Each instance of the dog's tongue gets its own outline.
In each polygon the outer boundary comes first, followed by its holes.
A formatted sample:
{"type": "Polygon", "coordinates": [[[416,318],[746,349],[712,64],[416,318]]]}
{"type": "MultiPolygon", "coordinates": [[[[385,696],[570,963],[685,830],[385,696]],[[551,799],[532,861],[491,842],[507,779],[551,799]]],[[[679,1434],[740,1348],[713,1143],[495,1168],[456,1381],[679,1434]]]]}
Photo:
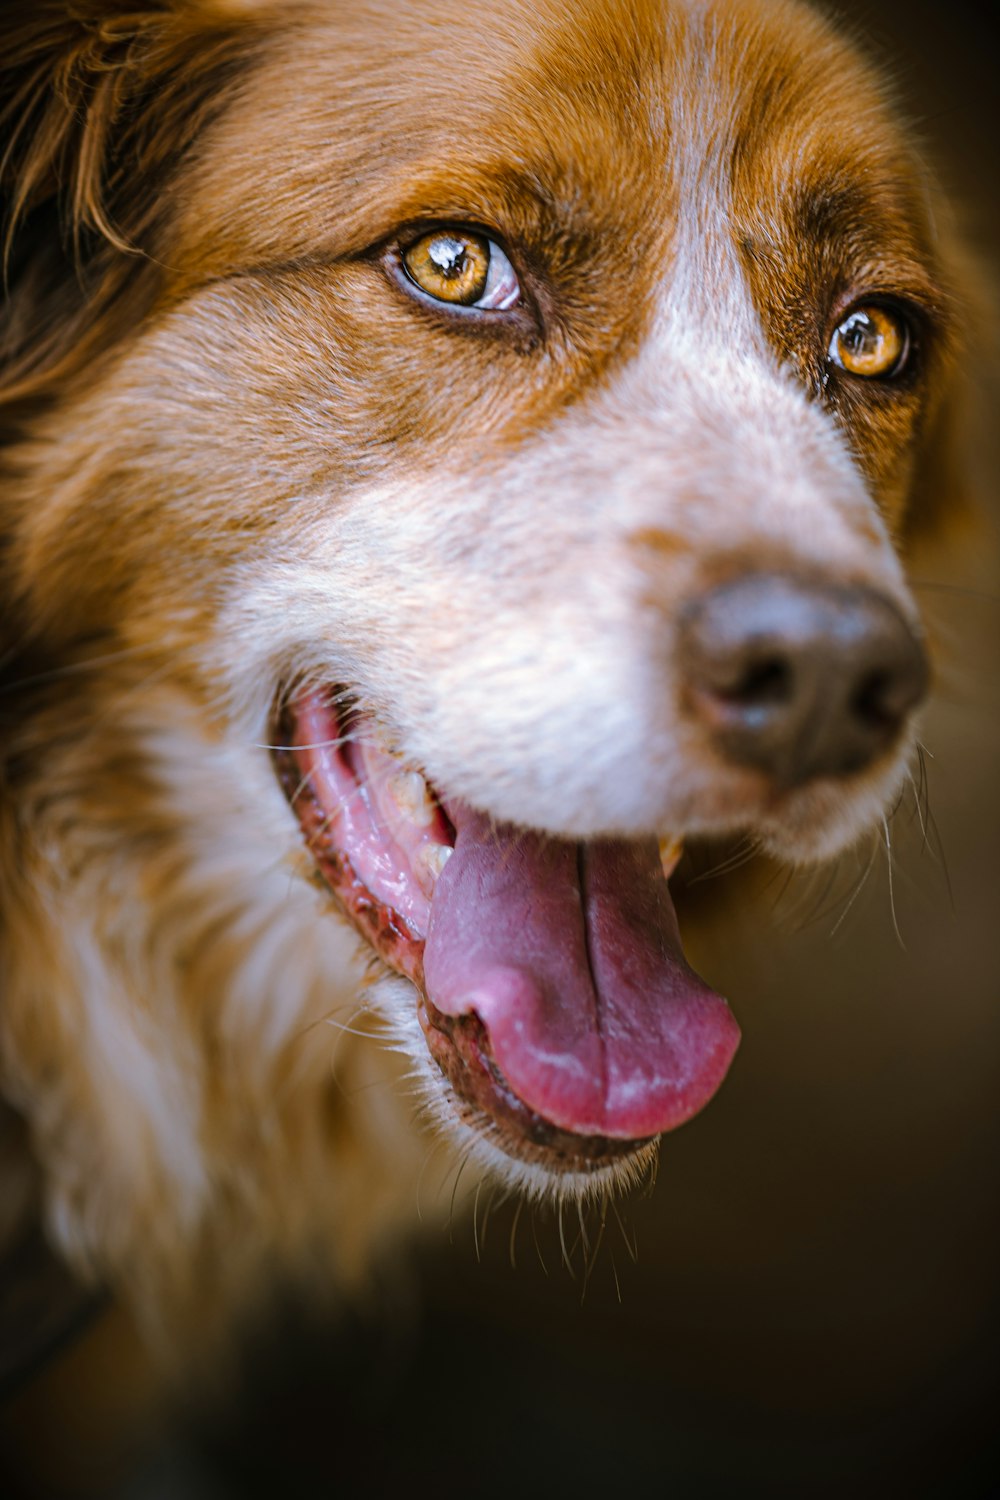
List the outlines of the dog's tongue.
{"type": "Polygon", "coordinates": [[[474,1012],[486,1027],[497,1066],[521,1101],[550,1122],[571,1132],[629,1139],[651,1136],[677,1126],[703,1107],[722,1081],[739,1041],[739,1029],[726,1003],[704,985],[683,958],[676,919],[655,842],[597,841],[579,844],[495,824],[464,807],[448,808],[457,833],[455,848],[436,884],[424,957],[425,985],[432,1004],[449,1017],[474,1012]]]}

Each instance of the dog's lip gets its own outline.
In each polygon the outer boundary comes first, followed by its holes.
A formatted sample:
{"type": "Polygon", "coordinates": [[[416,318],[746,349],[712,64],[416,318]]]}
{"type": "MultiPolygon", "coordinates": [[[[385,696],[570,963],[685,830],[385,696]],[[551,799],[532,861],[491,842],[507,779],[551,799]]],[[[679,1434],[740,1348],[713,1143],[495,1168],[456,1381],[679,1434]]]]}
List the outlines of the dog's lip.
{"type": "Polygon", "coordinates": [[[508,1083],[494,1058],[489,1032],[475,1012],[453,1017],[440,1013],[423,992],[418,1000],[418,1016],[431,1055],[463,1104],[486,1121],[495,1140],[519,1159],[568,1172],[590,1171],[637,1153],[650,1146],[650,1138],[622,1139],[563,1130],[525,1104],[508,1083]]]}
{"type": "Polygon", "coordinates": [[[464,1105],[485,1115],[510,1154],[566,1170],[622,1153],[689,1118],[716,1092],[736,1048],[739,1030],[727,1006],[685,964],[656,842],[594,841],[584,845],[494,823],[459,802],[437,803],[420,777],[382,746],[369,721],[336,712],[327,693],[306,690],[290,697],[284,713],[278,771],[320,872],[356,925],[384,961],[413,981],[421,995],[420,1015],[430,1050],[464,1105]]]}

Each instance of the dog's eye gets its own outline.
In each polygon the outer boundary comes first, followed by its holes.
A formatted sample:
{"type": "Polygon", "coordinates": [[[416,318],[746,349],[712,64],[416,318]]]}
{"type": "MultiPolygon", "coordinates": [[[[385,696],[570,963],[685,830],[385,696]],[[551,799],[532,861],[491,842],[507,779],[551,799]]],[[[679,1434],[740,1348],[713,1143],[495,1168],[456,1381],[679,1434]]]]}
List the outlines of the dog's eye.
{"type": "Polygon", "coordinates": [[[420,290],[436,300],[451,305],[503,311],[514,307],[520,298],[520,288],[516,274],[508,258],[498,245],[483,235],[460,229],[445,229],[423,235],[403,252],[402,262],[408,277],[420,290]]]}
{"type": "Polygon", "coordinates": [[[853,375],[869,379],[890,377],[899,374],[905,365],[910,349],[910,337],[908,325],[902,315],[878,303],[869,303],[854,307],[839,323],[833,335],[828,354],[833,363],[853,375]]]}

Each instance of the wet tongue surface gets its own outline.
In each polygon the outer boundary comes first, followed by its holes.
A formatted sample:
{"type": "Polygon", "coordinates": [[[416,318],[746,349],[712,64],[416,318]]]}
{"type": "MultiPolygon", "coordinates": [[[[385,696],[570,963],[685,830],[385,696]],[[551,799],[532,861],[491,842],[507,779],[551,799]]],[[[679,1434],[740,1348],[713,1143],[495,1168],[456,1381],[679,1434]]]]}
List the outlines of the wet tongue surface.
{"type": "Polygon", "coordinates": [[[450,1017],[475,1012],[486,1027],[497,1066],[523,1102],[553,1124],[572,1132],[630,1139],[651,1136],[679,1125],[702,1107],[721,1084],[739,1040],[739,1029],[727,1005],[694,974],[683,957],[674,911],[655,842],[596,841],[580,844],[497,824],[460,805],[447,809],[456,828],[456,848],[436,883],[424,956],[425,989],[436,1008],[450,1017]]]}

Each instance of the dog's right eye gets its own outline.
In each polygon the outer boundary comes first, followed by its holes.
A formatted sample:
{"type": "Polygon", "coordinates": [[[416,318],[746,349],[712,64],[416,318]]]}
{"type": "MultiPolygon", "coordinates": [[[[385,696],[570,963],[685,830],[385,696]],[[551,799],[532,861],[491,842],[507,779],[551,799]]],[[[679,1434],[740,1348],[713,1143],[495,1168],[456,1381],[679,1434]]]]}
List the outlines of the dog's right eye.
{"type": "Polygon", "coordinates": [[[435,300],[453,306],[501,311],[513,308],[520,301],[521,289],[510,260],[499,246],[484,235],[466,230],[449,228],[424,234],[403,251],[401,259],[407,278],[421,291],[435,300]]]}

